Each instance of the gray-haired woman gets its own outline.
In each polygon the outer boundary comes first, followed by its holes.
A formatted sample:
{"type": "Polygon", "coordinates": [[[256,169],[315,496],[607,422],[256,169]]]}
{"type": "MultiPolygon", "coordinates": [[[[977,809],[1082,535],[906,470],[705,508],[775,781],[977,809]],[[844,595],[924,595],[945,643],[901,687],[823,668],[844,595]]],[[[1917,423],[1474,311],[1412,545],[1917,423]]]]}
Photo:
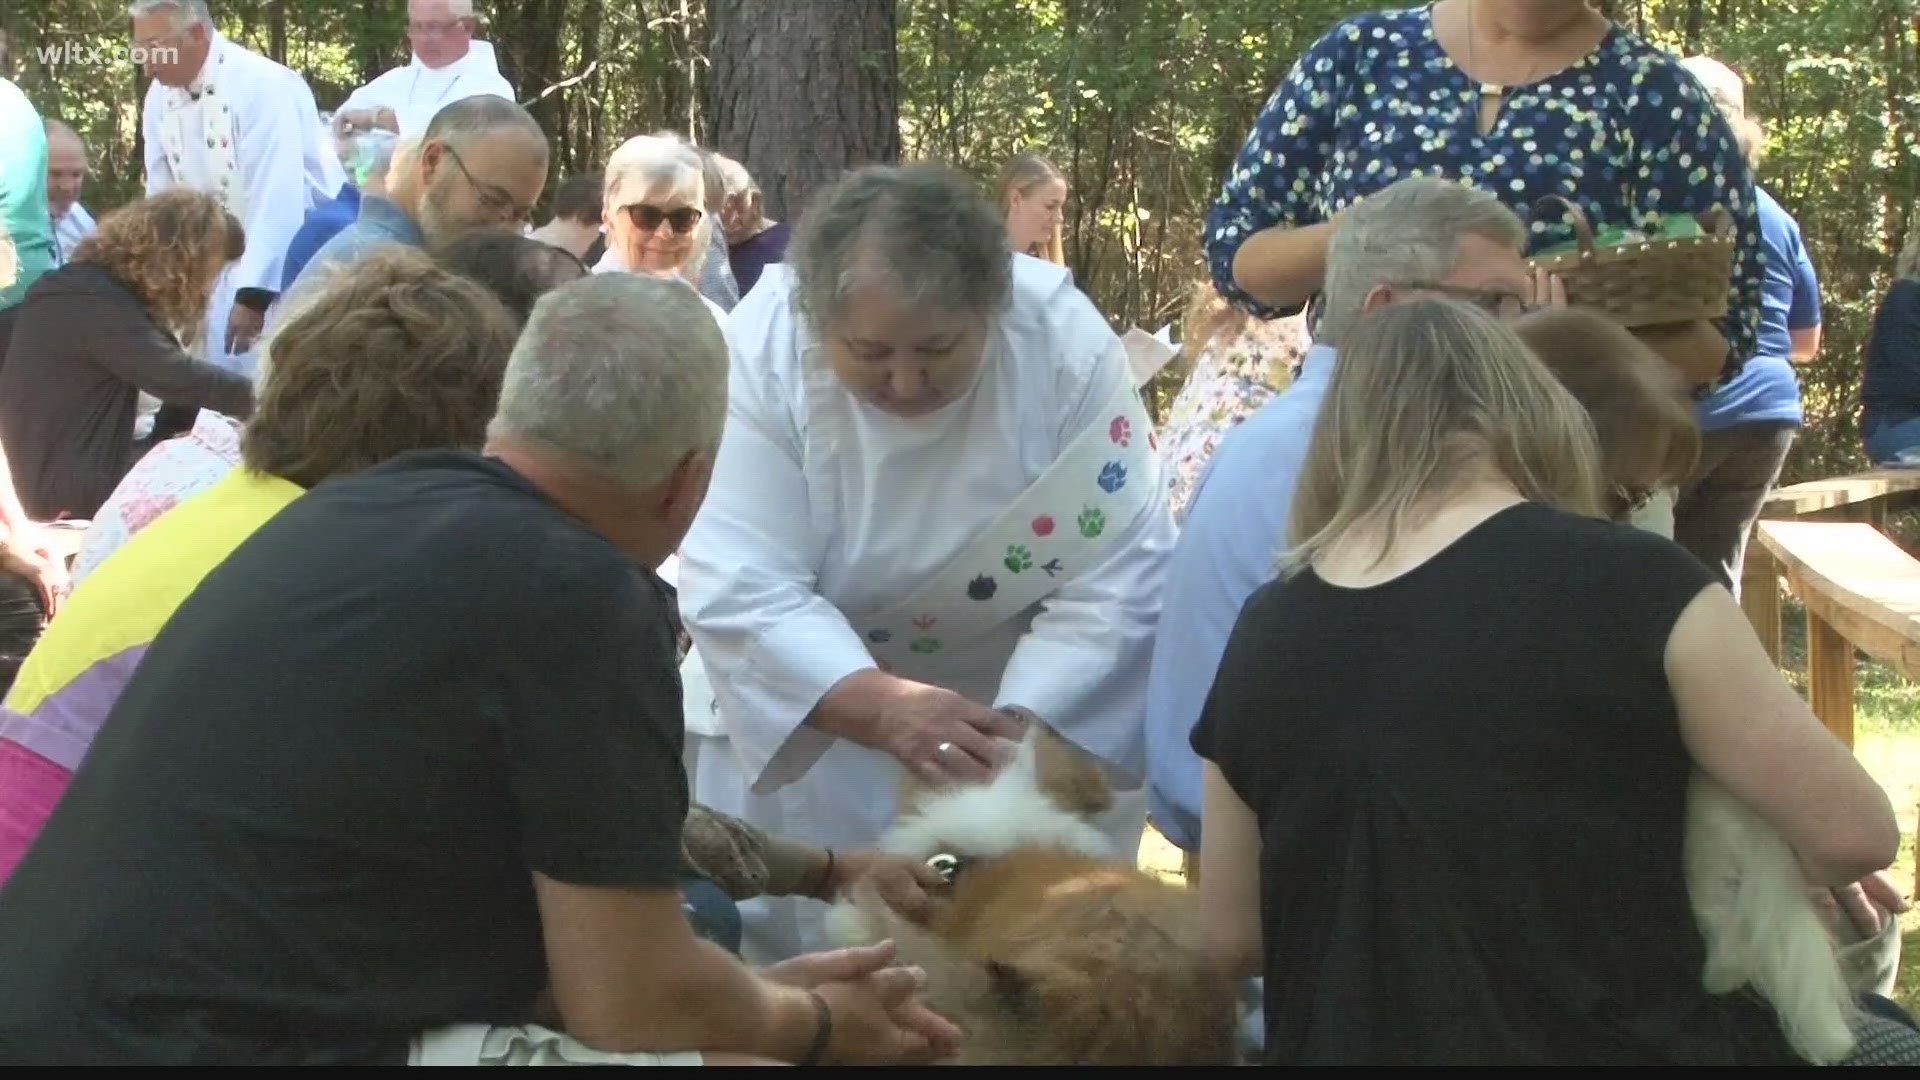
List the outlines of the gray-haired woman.
{"type": "Polygon", "coordinates": [[[1920,228],[1916,228],[1896,261],[1895,279],[1876,310],[1863,367],[1860,426],[1866,451],[1876,464],[1895,460],[1920,447],[1920,228]]]}
{"type": "MultiPolygon", "coordinates": [[[[732,314],[729,415],[706,503],[681,549],[680,606],[696,648],[685,677],[694,798],[772,832],[836,848],[869,848],[892,819],[901,770],[929,784],[985,779],[1003,762],[1005,741],[1042,722],[1105,764],[1117,789],[1136,789],[1143,767],[1142,704],[1160,581],[1175,536],[1149,430],[1120,341],[1063,268],[1011,251],[1001,215],[969,180],[935,166],[860,169],[816,199],[797,227],[786,264],[771,266],[732,314]]],[[[822,912],[787,900],[743,903],[747,957],[771,960],[823,945],[822,912]]],[[[1117,851],[1132,855],[1144,824],[1143,802],[1124,798],[1107,823],[1117,851]]]]}
{"type": "MultiPolygon", "coordinates": [[[[719,226],[705,208],[704,164],[696,149],[667,135],[644,135],[631,138],[614,151],[606,166],[603,218],[607,231],[607,252],[593,268],[594,273],[621,271],[679,278],[696,287],[711,246],[710,233],[719,226]]],[[[717,322],[725,326],[726,310],[702,294],[717,322]]]]}

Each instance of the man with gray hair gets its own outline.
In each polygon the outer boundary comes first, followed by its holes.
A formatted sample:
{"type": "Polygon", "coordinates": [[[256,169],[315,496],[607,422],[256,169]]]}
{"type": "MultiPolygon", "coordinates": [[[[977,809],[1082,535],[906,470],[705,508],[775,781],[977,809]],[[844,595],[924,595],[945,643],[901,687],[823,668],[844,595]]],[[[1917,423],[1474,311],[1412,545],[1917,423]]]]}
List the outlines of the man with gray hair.
{"type": "Polygon", "coordinates": [[[412,53],[409,64],[389,70],[353,92],[340,107],[341,120],[357,132],[377,128],[407,136],[420,136],[440,109],[462,98],[485,94],[516,100],[515,88],[500,74],[493,44],[475,38],[476,22],[472,0],[408,0],[406,31],[412,53]]]}
{"type": "Polygon", "coordinates": [[[227,40],[216,30],[205,0],[133,0],[129,7],[134,55],[152,78],[142,110],[147,195],[185,186],[214,194],[244,226],[246,253],[222,273],[210,301],[200,349],[205,360],[248,373],[254,365],[253,349],[282,283],[281,262],[309,207],[339,188],[344,177],[333,155],[328,153],[312,92],[300,74],[227,40]]]}
{"type": "Polygon", "coordinates": [[[1526,227],[1495,196],[1448,179],[1410,177],[1346,209],[1336,220],[1328,251],[1321,322],[1298,376],[1289,387],[1223,438],[1194,491],[1169,573],[1148,686],[1147,723],[1150,811],[1161,833],[1191,856],[1200,848],[1201,766],[1188,741],[1240,608],[1255,589],[1272,577],[1275,556],[1283,540],[1297,479],[1331,375],[1341,337],[1371,308],[1414,296],[1441,295],[1468,300],[1504,317],[1517,316],[1544,297],[1522,258],[1526,227]]]}
{"type": "Polygon", "coordinates": [[[449,105],[436,114],[419,138],[403,137],[394,154],[397,164],[389,169],[383,194],[362,191],[357,219],[319,249],[288,290],[288,305],[295,305],[320,280],[377,246],[392,243],[437,249],[456,236],[475,228],[519,232],[545,186],[549,148],[539,125],[525,109],[507,98],[477,94],[449,105]]]}
{"type": "Polygon", "coordinates": [[[756,972],[689,927],[679,889],[688,798],[671,592],[656,574],[701,506],[727,409],[728,347],[692,289],[662,280],[619,274],[579,279],[542,297],[510,356],[484,451],[419,450],[316,486],[275,514],[209,575],[150,651],[183,659],[143,667],[113,712],[158,741],[120,748],[153,773],[145,748],[175,747],[201,766],[197,796],[222,810],[154,809],[134,843],[152,863],[150,837],[220,855],[176,879],[159,946],[138,920],[99,923],[143,941],[104,970],[0,968],[0,1044],[21,1060],[103,1064],[198,1063],[431,1065],[922,1064],[951,1051],[959,1033],[917,1001],[920,973],[895,965],[889,947],[809,956],[756,972]],[[196,701],[194,730],[252,733],[189,750],[144,721],[184,694],[196,701]],[[208,663],[251,674],[207,683],[208,663]]]}
{"type": "Polygon", "coordinates": [[[47,209],[53,225],[54,266],[63,265],[83,240],[96,230],[96,221],[79,200],[89,170],[86,148],[78,133],[64,121],[49,117],[44,122],[47,144],[47,209]]]}

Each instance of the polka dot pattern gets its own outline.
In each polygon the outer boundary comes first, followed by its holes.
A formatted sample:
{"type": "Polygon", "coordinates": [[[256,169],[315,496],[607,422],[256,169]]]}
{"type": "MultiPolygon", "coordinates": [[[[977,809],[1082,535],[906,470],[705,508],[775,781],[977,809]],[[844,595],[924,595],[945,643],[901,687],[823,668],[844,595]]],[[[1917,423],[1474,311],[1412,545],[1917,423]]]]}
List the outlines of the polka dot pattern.
{"type": "MultiPolygon", "coordinates": [[[[1700,85],[1670,57],[1616,25],[1588,56],[1544,80],[1510,89],[1496,124],[1485,136],[1477,131],[1478,86],[1456,67],[1434,38],[1428,7],[1362,14],[1336,25],[1302,56],[1266,104],[1206,218],[1205,247],[1213,280],[1223,295],[1263,318],[1292,313],[1262,305],[1234,284],[1231,267],[1241,244],[1254,233],[1273,226],[1299,227],[1327,220],[1340,209],[1406,176],[1447,176],[1497,194],[1524,219],[1541,196],[1558,193],[1580,205],[1594,223],[1649,229],[1660,214],[1727,208],[1738,231],[1726,334],[1730,344],[1729,377],[1755,347],[1764,269],[1752,179],[1730,129],[1700,85]]],[[[1560,221],[1533,224],[1530,251],[1570,240],[1572,231],[1560,221]]]]}

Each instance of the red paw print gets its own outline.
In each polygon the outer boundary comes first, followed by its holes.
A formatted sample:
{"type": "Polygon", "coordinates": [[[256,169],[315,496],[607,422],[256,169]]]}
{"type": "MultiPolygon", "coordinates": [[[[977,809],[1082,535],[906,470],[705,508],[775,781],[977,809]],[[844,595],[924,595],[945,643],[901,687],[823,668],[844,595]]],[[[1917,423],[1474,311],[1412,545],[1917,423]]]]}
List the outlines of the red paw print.
{"type": "Polygon", "coordinates": [[[1048,515],[1042,515],[1033,519],[1030,527],[1035,535],[1041,537],[1049,536],[1054,531],[1055,525],[1054,519],[1048,515]]]}
{"type": "Polygon", "coordinates": [[[1125,447],[1130,443],[1131,426],[1126,416],[1116,416],[1110,424],[1109,432],[1111,441],[1120,446],[1125,447]]]}

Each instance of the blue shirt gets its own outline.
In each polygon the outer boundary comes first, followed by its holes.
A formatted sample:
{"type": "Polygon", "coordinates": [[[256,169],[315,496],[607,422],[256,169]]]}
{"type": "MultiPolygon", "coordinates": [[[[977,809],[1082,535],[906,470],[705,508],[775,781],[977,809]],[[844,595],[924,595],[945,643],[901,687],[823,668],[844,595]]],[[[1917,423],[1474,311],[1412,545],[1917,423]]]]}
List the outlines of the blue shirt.
{"type": "MultiPolygon", "coordinates": [[[[1467,78],[1434,39],[1429,7],[1359,14],[1337,24],[1303,54],[1263,108],[1205,221],[1205,248],[1213,280],[1220,293],[1258,315],[1292,314],[1260,304],[1233,282],[1232,261],[1246,238],[1268,227],[1298,227],[1328,221],[1335,212],[1408,176],[1453,177],[1497,196],[1525,220],[1537,200],[1554,193],[1579,205],[1597,230],[1608,224],[1647,229],[1663,214],[1726,208],[1738,232],[1726,323],[1729,369],[1753,354],[1761,295],[1760,248],[1751,176],[1733,134],[1703,87],[1672,58],[1616,25],[1593,51],[1558,73],[1511,89],[1494,127],[1484,136],[1478,132],[1479,87],[1467,78]]],[[[1551,212],[1532,226],[1530,252],[1571,239],[1569,227],[1551,212]]]]}
{"type": "Polygon", "coordinates": [[[1695,410],[1701,430],[1712,431],[1743,423],[1770,422],[1801,423],[1803,418],[1799,390],[1791,359],[1791,331],[1820,326],[1822,317],[1817,278],[1797,223],[1765,189],[1755,188],[1765,263],[1757,350],[1737,377],[1701,401],[1695,410]]]}
{"type": "Polygon", "coordinates": [[[283,300],[297,291],[314,288],[316,280],[323,278],[328,270],[353,261],[374,248],[387,244],[396,243],[418,248],[426,246],[418,226],[397,205],[382,197],[366,195],[360,199],[358,215],[352,223],[340,231],[319,248],[298,277],[281,296],[283,300]]]}
{"type": "Polygon", "coordinates": [[[359,188],[347,182],[334,198],[310,210],[289,244],[283,263],[282,293],[290,289],[302,270],[322,246],[356,220],[361,201],[359,188]]]}
{"type": "Polygon", "coordinates": [[[1899,422],[1920,414],[1920,281],[1901,277],[1892,284],[1876,310],[1863,364],[1861,397],[1863,422],[1869,419],[1899,422]]]}
{"type": "Polygon", "coordinates": [[[1297,379],[1222,439],[1196,487],[1167,574],[1148,683],[1146,726],[1149,810],[1158,829],[1175,845],[1192,852],[1200,846],[1201,764],[1188,739],[1201,714],[1231,632],[1248,597],[1272,577],[1285,537],[1296,484],[1335,362],[1333,347],[1317,343],[1306,353],[1297,379]]]}
{"type": "Polygon", "coordinates": [[[0,145],[7,149],[0,157],[0,224],[14,249],[17,270],[14,282],[0,291],[0,310],[18,303],[36,280],[52,267],[54,255],[53,224],[47,207],[46,188],[48,151],[42,119],[26,95],[12,82],[0,77],[0,145]]]}

